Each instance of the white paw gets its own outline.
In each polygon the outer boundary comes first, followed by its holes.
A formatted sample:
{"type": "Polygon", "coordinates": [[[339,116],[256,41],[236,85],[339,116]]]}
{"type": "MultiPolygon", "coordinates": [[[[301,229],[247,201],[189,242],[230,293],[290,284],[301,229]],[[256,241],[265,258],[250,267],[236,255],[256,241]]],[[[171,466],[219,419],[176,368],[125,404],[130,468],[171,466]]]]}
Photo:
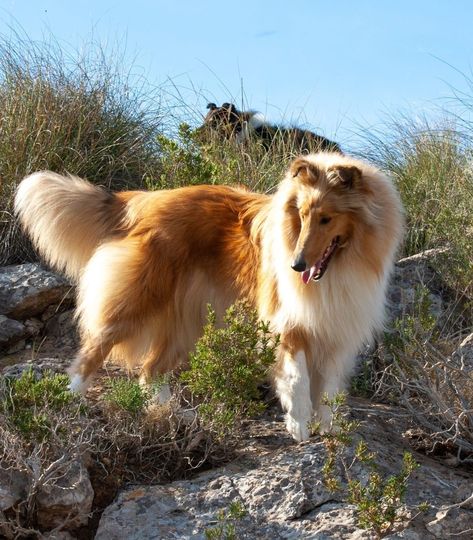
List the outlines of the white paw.
{"type": "Polygon", "coordinates": [[[286,414],[285,420],[286,428],[287,430],[294,439],[299,442],[304,441],[309,439],[310,433],[308,425],[309,421],[307,420],[296,419],[289,414],[286,414]]]}
{"type": "Polygon", "coordinates": [[[79,374],[75,374],[71,376],[71,378],[70,383],[68,388],[71,392],[78,393],[84,395],[89,385],[88,381],[83,379],[83,377],[79,374]]]}

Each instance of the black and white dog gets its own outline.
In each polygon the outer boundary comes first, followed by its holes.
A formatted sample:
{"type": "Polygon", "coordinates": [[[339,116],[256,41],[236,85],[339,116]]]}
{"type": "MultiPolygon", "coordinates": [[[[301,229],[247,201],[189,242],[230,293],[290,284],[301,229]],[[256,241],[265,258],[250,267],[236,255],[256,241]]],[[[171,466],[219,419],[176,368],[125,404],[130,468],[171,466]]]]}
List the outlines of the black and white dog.
{"type": "Polygon", "coordinates": [[[333,151],[342,153],[340,147],[337,143],[310,131],[294,127],[282,127],[270,124],[265,120],[262,114],[254,111],[239,111],[232,103],[224,103],[219,108],[214,102],[207,105],[208,112],[199,131],[204,132],[209,130],[215,132],[228,139],[232,138],[238,142],[242,143],[252,137],[258,138],[267,149],[278,139],[283,141],[292,149],[302,152],[333,151]]]}

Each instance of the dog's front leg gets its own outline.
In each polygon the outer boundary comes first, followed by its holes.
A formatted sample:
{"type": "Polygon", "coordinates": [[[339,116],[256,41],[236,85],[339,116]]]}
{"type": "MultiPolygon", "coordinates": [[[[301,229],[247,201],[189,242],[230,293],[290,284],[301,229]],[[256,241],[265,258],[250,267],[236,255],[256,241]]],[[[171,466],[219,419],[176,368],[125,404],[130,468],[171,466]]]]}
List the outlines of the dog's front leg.
{"type": "Polygon", "coordinates": [[[283,408],[286,412],[285,421],[287,430],[295,440],[299,441],[308,440],[310,433],[309,428],[309,424],[312,414],[312,405],[310,395],[310,381],[307,366],[305,353],[301,350],[294,354],[284,349],[280,351],[280,357],[277,364],[274,378],[275,384],[275,388],[281,402],[283,408]]]}
{"type": "Polygon", "coordinates": [[[332,413],[332,408],[326,403],[327,399],[329,402],[338,394],[345,390],[347,380],[352,371],[354,363],[353,355],[334,356],[336,358],[321,364],[320,371],[317,395],[312,394],[312,398],[315,406],[316,419],[320,424],[320,429],[321,433],[338,431],[339,427],[333,424],[332,413]]]}

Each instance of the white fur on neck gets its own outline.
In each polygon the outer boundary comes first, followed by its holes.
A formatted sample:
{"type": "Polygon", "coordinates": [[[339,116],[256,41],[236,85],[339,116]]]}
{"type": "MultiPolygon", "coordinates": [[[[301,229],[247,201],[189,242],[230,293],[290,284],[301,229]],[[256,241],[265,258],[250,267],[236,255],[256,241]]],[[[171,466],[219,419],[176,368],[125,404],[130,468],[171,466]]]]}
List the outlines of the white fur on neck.
{"type": "Polygon", "coordinates": [[[254,112],[251,116],[248,122],[251,127],[251,128],[256,129],[268,125],[268,123],[265,118],[263,114],[259,112],[254,112]]]}

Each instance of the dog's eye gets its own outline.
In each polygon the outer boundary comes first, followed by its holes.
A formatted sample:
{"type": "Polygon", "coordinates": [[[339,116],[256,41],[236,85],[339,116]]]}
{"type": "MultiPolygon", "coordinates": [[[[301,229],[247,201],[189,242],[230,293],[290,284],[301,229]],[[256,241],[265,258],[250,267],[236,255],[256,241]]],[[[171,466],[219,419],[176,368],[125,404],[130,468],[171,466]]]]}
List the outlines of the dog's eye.
{"type": "Polygon", "coordinates": [[[321,226],[329,223],[330,222],[332,218],[327,216],[322,216],[324,217],[321,217],[319,222],[321,226]]]}

